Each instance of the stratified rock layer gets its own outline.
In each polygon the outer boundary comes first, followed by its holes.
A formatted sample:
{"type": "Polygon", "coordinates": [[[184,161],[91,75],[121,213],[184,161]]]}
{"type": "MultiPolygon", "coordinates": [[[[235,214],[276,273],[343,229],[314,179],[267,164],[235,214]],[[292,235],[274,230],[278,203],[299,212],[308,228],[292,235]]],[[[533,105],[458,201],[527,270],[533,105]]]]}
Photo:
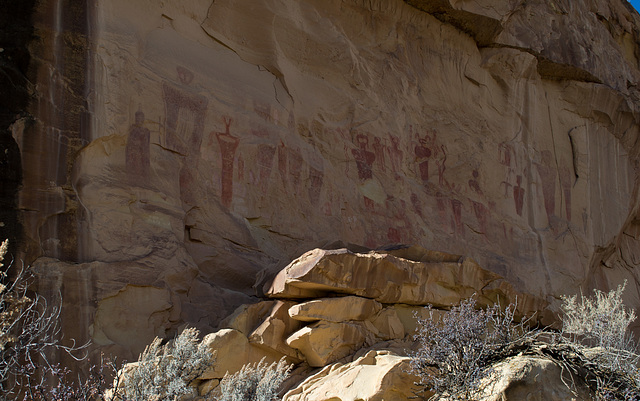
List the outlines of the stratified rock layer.
{"type": "MultiPolygon", "coordinates": [[[[16,121],[11,132],[20,148],[24,177],[18,199],[24,231],[23,259],[40,267],[42,292],[63,295],[67,337],[87,338],[130,359],[155,335],[172,336],[185,321],[208,332],[239,305],[256,301],[255,294],[281,268],[308,250],[358,244],[371,248],[404,242],[468,257],[518,290],[552,302],[583,287],[612,288],[625,278],[638,283],[639,244],[638,153],[639,16],[625,0],[454,1],[450,0],[258,0],[112,1],[93,4],[43,0],[36,6],[35,27],[32,117],[16,121]],[[122,304],[150,298],[154,307],[122,308],[122,304]],[[134,325],[113,326],[117,315],[134,325]],[[140,333],[139,340],[128,340],[128,333],[140,333]]],[[[427,252],[420,258],[391,253],[382,260],[397,258],[424,263],[439,262],[466,290],[457,297],[436,282],[426,285],[448,302],[474,289],[463,284],[468,263],[427,252]]],[[[364,295],[396,302],[407,298],[387,285],[364,295]]],[[[630,306],[639,306],[640,290],[635,286],[626,292],[630,306]]],[[[272,335],[263,331],[254,341],[268,343],[272,335]]]]}
{"type": "MultiPolygon", "coordinates": [[[[329,250],[315,249],[304,254],[279,272],[266,292],[270,297],[299,299],[318,297],[333,293],[358,295],[386,304],[432,305],[438,307],[446,307],[459,304],[464,299],[475,296],[482,307],[498,303],[502,305],[516,304],[520,315],[532,315],[545,309],[546,301],[527,294],[519,293],[499,275],[483,269],[472,259],[459,256],[437,253],[433,259],[429,259],[430,252],[414,247],[407,250],[369,252],[365,254],[351,252],[347,249],[329,250]],[[417,261],[396,256],[394,254],[406,256],[422,255],[417,261]],[[452,263],[445,260],[457,260],[452,263]]],[[[294,318],[300,314],[299,309],[305,308],[304,304],[296,307],[290,315],[294,318]]],[[[343,320],[352,320],[347,313],[338,313],[333,316],[342,316],[343,320]]],[[[332,300],[324,301],[311,301],[328,307],[332,300]]],[[[358,314],[362,307],[358,301],[352,312],[358,314]]],[[[344,306],[349,297],[342,298],[344,306]]],[[[307,309],[311,309],[314,304],[308,303],[307,309]]]]}

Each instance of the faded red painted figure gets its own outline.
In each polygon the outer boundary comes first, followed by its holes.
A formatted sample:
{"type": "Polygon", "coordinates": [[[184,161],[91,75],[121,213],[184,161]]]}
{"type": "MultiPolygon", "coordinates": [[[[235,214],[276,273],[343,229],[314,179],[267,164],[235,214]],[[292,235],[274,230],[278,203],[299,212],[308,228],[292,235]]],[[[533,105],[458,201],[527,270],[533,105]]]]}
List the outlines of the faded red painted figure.
{"type": "Polygon", "coordinates": [[[334,193],[331,185],[327,185],[326,190],[325,202],[321,205],[320,209],[324,214],[326,216],[332,216],[333,214],[334,197],[334,193]]]}
{"type": "Polygon", "coordinates": [[[464,225],[462,219],[462,202],[456,199],[451,199],[450,202],[453,214],[454,222],[454,230],[455,234],[464,237],[464,225]]]}
{"type": "Polygon", "coordinates": [[[386,201],[385,204],[387,210],[387,214],[391,216],[391,221],[393,225],[388,228],[387,235],[388,240],[393,243],[400,243],[408,239],[411,231],[411,221],[408,217],[406,211],[407,206],[405,200],[399,200],[399,204],[393,197],[389,196],[386,201]]]}
{"type": "Polygon", "coordinates": [[[511,167],[511,162],[513,150],[511,146],[509,144],[503,143],[498,144],[498,149],[500,158],[500,162],[501,164],[506,166],[511,167]]]}
{"type": "Polygon", "coordinates": [[[375,138],[374,136],[374,142],[373,147],[375,155],[375,158],[378,162],[382,171],[386,171],[385,153],[386,145],[383,144],[380,138],[376,136],[375,138]]]}
{"type": "Polygon", "coordinates": [[[284,187],[286,188],[287,176],[287,149],[281,140],[277,150],[278,160],[278,170],[284,187]]]}
{"type": "Polygon", "coordinates": [[[310,201],[313,206],[317,205],[320,199],[321,190],[323,185],[323,180],[324,172],[309,165],[309,177],[310,185],[308,189],[308,193],[310,201]]]}
{"type": "Polygon", "coordinates": [[[413,193],[412,193],[410,197],[411,202],[413,207],[413,210],[422,218],[424,218],[422,208],[422,203],[420,199],[417,194],[413,193]]]}
{"type": "MultiPolygon", "coordinates": [[[[351,151],[356,161],[356,165],[358,170],[358,175],[361,181],[364,182],[373,178],[372,167],[376,157],[374,153],[368,150],[368,146],[369,138],[364,134],[358,134],[356,138],[359,147],[356,149],[352,149],[351,151]]],[[[365,207],[372,212],[374,209],[374,201],[366,196],[363,195],[365,207]]]]}
{"type": "Polygon", "coordinates": [[[402,241],[402,236],[400,230],[394,227],[389,227],[388,229],[387,236],[388,240],[392,243],[401,243],[402,241]]]}
{"type": "Polygon", "coordinates": [[[136,182],[141,184],[147,182],[150,174],[150,130],[144,127],[144,123],[145,117],[142,111],[135,112],[135,123],[131,126],[125,149],[126,171],[131,182],[136,182]]]}
{"type": "MultiPolygon", "coordinates": [[[[447,160],[446,148],[443,144],[439,147],[436,145],[434,152],[434,156],[435,162],[438,168],[439,184],[442,188],[446,185],[446,181],[444,177],[444,173],[446,169],[446,158],[447,160]]],[[[435,136],[434,139],[435,141],[435,136]]]]}
{"type": "Polygon", "coordinates": [[[289,173],[291,177],[293,188],[294,194],[299,188],[299,183],[300,185],[302,167],[303,163],[303,159],[298,148],[294,149],[288,149],[288,155],[289,163],[288,165],[289,169],[289,173]]]}
{"type": "Polygon", "coordinates": [[[396,173],[396,180],[401,178],[400,174],[402,166],[403,152],[400,148],[400,138],[397,136],[389,134],[391,142],[391,146],[389,149],[389,153],[391,162],[391,166],[394,173],[396,173]]]}
{"type": "Polygon", "coordinates": [[[415,146],[414,150],[419,169],[420,176],[423,183],[427,183],[429,180],[429,160],[431,157],[432,153],[431,149],[427,146],[428,144],[427,138],[419,137],[419,143],[415,146]]]}
{"type": "Polygon", "coordinates": [[[548,219],[549,226],[553,229],[555,228],[555,224],[554,220],[555,214],[555,202],[556,180],[557,176],[556,171],[553,167],[554,163],[553,156],[550,150],[542,151],[542,158],[541,163],[535,163],[539,176],[540,174],[545,209],[548,219]]]}
{"type": "Polygon", "coordinates": [[[569,169],[565,163],[559,168],[560,182],[563,190],[565,205],[566,219],[571,222],[571,195],[573,183],[575,176],[569,169]]]}
{"type": "Polygon", "coordinates": [[[319,152],[307,152],[308,160],[308,171],[307,190],[310,203],[314,206],[318,205],[320,201],[321,193],[324,181],[324,161],[319,152]]]}
{"type": "MultiPolygon", "coordinates": [[[[208,101],[205,97],[181,88],[175,87],[163,81],[162,87],[166,118],[166,134],[165,143],[166,147],[184,155],[189,155],[198,152],[200,148],[204,126],[204,119],[208,101]]],[[[178,77],[180,81],[185,87],[190,84],[193,79],[193,73],[182,67],[177,67],[178,77]]]]}
{"type": "Polygon", "coordinates": [[[436,199],[439,219],[440,223],[443,228],[448,229],[449,227],[448,214],[447,199],[440,191],[435,194],[436,199]]]}
{"type": "Polygon", "coordinates": [[[233,172],[235,153],[239,143],[238,139],[230,134],[230,126],[232,122],[232,118],[224,118],[225,128],[225,133],[219,132],[215,133],[219,144],[221,154],[222,166],[221,183],[222,193],[221,197],[223,205],[228,208],[230,207],[233,195],[233,172]]]}
{"type": "Polygon", "coordinates": [[[257,163],[259,171],[259,186],[262,193],[265,194],[267,193],[269,181],[271,174],[274,155],[275,157],[276,148],[275,146],[266,144],[261,144],[258,146],[257,163]]]}
{"type": "Polygon", "coordinates": [[[472,170],[472,179],[469,180],[468,183],[469,188],[471,189],[478,194],[478,195],[483,196],[483,192],[480,187],[479,180],[478,182],[479,177],[479,173],[477,169],[472,170]]]}
{"type": "Polygon", "coordinates": [[[516,177],[517,185],[513,187],[513,195],[516,211],[519,216],[522,216],[523,207],[525,190],[521,185],[522,183],[522,177],[523,176],[519,175],[516,177]]]}
{"type": "Polygon", "coordinates": [[[472,201],[475,216],[478,222],[479,230],[482,234],[487,234],[488,219],[489,215],[489,210],[481,203],[474,201],[472,201]]]}
{"type": "Polygon", "coordinates": [[[366,135],[362,134],[358,134],[356,137],[358,148],[356,149],[352,149],[351,151],[355,159],[359,177],[363,182],[372,178],[372,167],[376,157],[374,153],[368,150],[369,139],[366,135]]]}

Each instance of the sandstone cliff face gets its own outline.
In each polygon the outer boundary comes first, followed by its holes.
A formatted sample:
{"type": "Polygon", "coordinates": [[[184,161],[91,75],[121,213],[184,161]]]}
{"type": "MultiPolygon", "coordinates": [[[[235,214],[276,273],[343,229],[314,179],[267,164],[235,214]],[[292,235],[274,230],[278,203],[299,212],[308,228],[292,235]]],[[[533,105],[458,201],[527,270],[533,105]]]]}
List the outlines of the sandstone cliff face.
{"type": "MultiPolygon", "coordinates": [[[[502,276],[519,290],[547,300],[593,286],[609,289],[625,279],[637,282],[639,220],[637,181],[639,15],[623,0],[458,1],[454,0],[318,1],[268,0],[108,1],[83,8],[61,0],[42,0],[36,9],[37,42],[31,50],[40,57],[33,72],[37,99],[29,110],[38,118],[34,126],[20,120],[12,126],[26,172],[19,198],[26,241],[24,257],[40,270],[42,290],[61,295],[70,306],[63,316],[69,336],[88,340],[131,359],[156,335],[171,335],[184,321],[208,331],[240,304],[252,302],[277,271],[307,250],[338,241],[372,247],[405,242],[473,258],[483,267],[502,276]]],[[[630,305],[640,306],[640,288],[632,285],[626,294],[630,305]]]]}

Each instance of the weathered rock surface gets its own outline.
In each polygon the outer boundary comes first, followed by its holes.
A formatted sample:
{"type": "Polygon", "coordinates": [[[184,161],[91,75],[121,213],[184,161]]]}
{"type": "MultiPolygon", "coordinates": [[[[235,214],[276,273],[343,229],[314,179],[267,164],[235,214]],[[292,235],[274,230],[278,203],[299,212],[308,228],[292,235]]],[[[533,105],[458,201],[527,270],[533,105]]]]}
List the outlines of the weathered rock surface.
{"type": "Polygon", "coordinates": [[[286,340],[288,345],[300,351],[309,365],[313,367],[323,367],[340,359],[352,354],[356,351],[364,346],[369,339],[369,345],[372,345],[371,337],[363,323],[355,322],[345,322],[341,323],[325,322],[318,322],[305,327],[294,333],[286,340]]]}
{"type": "Polygon", "coordinates": [[[570,375],[558,364],[548,359],[538,357],[518,356],[496,364],[490,380],[483,385],[482,392],[478,399],[484,401],[546,400],[553,401],[565,401],[590,400],[595,399],[593,394],[579,377],[570,375]]]}
{"type": "Polygon", "coordinates": [[[307,322],[322,320],[336,322],[342,322],[352,320],[364,320],[379,312],[382,308],[381,304],[371,299],[353,296],[345,296],[343,297],[318,299],[297,304],[289,308],[288,312],[292,319],[307,322]]]}
{"type": "Polygon", "coordinates": [[[253,304],[246,304],[239,307],[231,314],[222,320],[219,324],[220,328],[231,328],[239,331],[247,336],[251,334],[264,320],[271,312],[277,301],[264,301],[253,304]]]}
{"type": "Polygon", "coordinates": [[[306,253],[294,261],[277,274],[272,284],[266,292],[270,297],[289,298],[309,298],[322,296],[333,293],[351,294],[374,299],[379,302],[419,305],[431,304],[440,308],[458,304],[462,300],[475,295],[481,307],[497,303],[504,305],[517,302],[520,313],[531,315],[535,312],[544,310],[547,302],[531,295],[519,293],[499,275],[483,269],[473,259],[450,255],[441,255],[446,260],[458,259],[454,262],[422,260],[418,261],[397,257],[383,251],[370,252],[366,254],[354,253],[344,248],[336,250],[326,250],[316,249],[306,253]]]}
{"type": "Polygon", "coordinates": [[[276,301],[271,310],[270,313],[258,327],[249,334],[248,338],[251,343],[279,352],[295,359],[299,359],[300,355],[285,342],[286,338],[299,329],[303,325],[298,321],[291,318],[288,311],[293,307],[293,302],[287,301],[276,301]]]}
{"type": "Polygon", "coordinates": [[[245,294],[211,285],[198,278],[195,266],[189,267],[179,263],[180,255],[173,255],[176,269],[159,271],[152,268],[144,262],[99,262],[71,264],[48,258],[42,258],[32,265],[38,278],[40,292],[52,303],[64,302],[60,319],[66,338],[73,338],[79,343],[91,342],[107,354],[116,355],[125,360],[133,361],[155,337],[170,338],[176,335],[185,320],[205,334],[214,331],[214,321],[222,320],[228,313],[229,308],[254,301],[245,294]],[[212,321],[198,321],[198,316],[208,315],[212,321]]]}
{"type": "Polygon", "coordinates": [[[219,379],[223,378],[226,373],[232,374],[240,370],[244,364],[251,363],[256,363],[260,361],[264,358],[266,363],[276,362],[284,355],[276,352],[267,350],[261,347],[257,347],[249,343],[248,339],[241,333],[232,329],[223,329],[204,337],[203,341],[212,351],[216,353],[216,361],[212,368],[203,373],[199,378],[200,380],[219,379]]]}
{"type": "Polygon", "coordinates": [[[413,384],[417,379],[406,372],[409,358],[396,355],[386,351],[372,351],[354,361],[343,365],[335,364],[327,367],[309,378],[295,388],[285,394],[283,401],[360,401],[395,401],[406,400],[413,395],[413,384]]]}
{"type": "MultiPolygon", "coordinates": [[[[591,287],[613,288],[627,278],[630,283],[640,282],[640,209],[638,169],[640,17],[625,0],[454,1],[450,0],[277,0],[114,1],[74,4],[60,0],[42,0],[35,7],[32,63],[28,68],[34,95],[31,105],[2,138],[7,163],[17,164],[16,141],[24,174],[16,202],[24,232],[20,257],[46,271],[37,284],[49,294],[61,293],[71,319],[64,324],[67,337],[90,338],[129,358],[142,350],[126,333],[174,333],[183,323],[213,328],[239,305],[256,301],[254,283],[259,290],[284,266],[304,252],[339,241],[374,248],[403,242],[472,258],[485,268],[477,283],[489,282],[487,300],[506,289],[487,272],[500,274],[520,294],[530,294],[547,301],[591,287]],[[148,296],[159,301],[151,308],[125,308],[119,303],[148,296]],[[141,326],[105,328],[116,314],[141,326]]],[[[422,283],[444,303],[479,289],[465,279],[470,262],[446,259],[436,261],[462,292],[428,281],[422,283]]],[[[419,297],[416,293],[398,293],[387,283],[370,297],[395,301],[419,297]]],[[[389,278],[412,281],[414,263],[404,262],[389,278]]],[[[2,200],[14,208],[18,176],[3,175],[11,182],[2,200]]],[[[341,291],[345,277],[336,277],[323,287],[312,292],[341,291]]],[[[630,306],[640,307],[640,289],[634,286],[625,295],[630,306]]],[[[17,227],[16,217],[9,213],[0,226],[17,227]]],[[[15,121],[15,109],[2,113],[3,123],[15,121]]],[[[286,289],[308,294],[312,290],[288,284],[286,289]]],[[[433,264],[435,254],[424,253],[423,264],[433,264]]],[[[382,260],[414,258],[391,253],[382,260]]],[[[372,280],[354,276],[352,282],[372,280]]]]}
{"type": "MultiPolygon", "coordinates": [[[[411,327],[406,326],[400,318],[395,308],[393,307],[388,307],[381,311],[372,318],[370,320],[372,324],[377,330],[376,336],[380,337],[381,340],[387,340],[400,339],[404,338],[407,333],[411,333],[411,327]]],[[[416,320],[414,316],[412,316],[412,320],[416,320]]]]}

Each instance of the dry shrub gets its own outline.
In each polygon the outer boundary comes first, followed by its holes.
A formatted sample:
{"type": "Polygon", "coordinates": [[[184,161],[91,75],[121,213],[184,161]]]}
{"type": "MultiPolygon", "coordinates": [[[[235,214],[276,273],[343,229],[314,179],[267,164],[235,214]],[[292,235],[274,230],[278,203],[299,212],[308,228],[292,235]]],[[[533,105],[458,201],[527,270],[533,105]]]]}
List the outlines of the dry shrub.
{"type": "Polygon", "coordinates": [[[636,318],[635,311],[625,307],[622,298],[622,294],[626,286],[626,279],[623,284],[607,293],[594,289],[593,297],[580,296],[562,297],[563,325],[563,332],[565,341],[571,344],[577,350],[588,356],[589,361],[593,363],[600,372],[592,375],[590,379],[594,386],[594,390],[598,398],[604,400],[640,400],[640,372],[637,367],[640,357],[637,352],[637,343],[629,331],[629,326],[636,318]]]}
{"type": "Polygon", "coordinates": [[[199,332],[194,328],[186,328],[172,341],[163,345],[161,339],[156,337],[140,356],[138,362],[128,365],[117,379],[119,383],[115,387],[115,399],[129,400],[173,401],[185,395],[196,395],[195,388],[190,385],[207,369],[213,365],[215,357],[206,344],[199,341],[199,332]]]}
{"type": "Polygon", "coordinates": [[[226,374],[220,384],[219,396],[213,399],[217,401],[274,401],[278,399],[278,392],[282,384],[289,374],[291,369],[283,357],[279,362],[268,365],[264,362],[264,358],[257,364],[245,364],[240,371],[230,375],[226,374]]]}
{"type": "Polygon", "coordinates": [[[65,352],[77,359],[83,359],[74,353],[89,345],[77,346],[72,340],[71,345],[63,345],[60,341],[61,336],[59,323],[60,305],[48,305],[45,299],[37,293],[32,293],[28,291],[33,278],[31,271],[27,266],[11,272],[14,267],[13,262],[5,270],[3,263],[8,247],[8,241],[4,241],[0,247],[0,298],[0,399],[34,398],[30,393],[42,383],[42,379],[49,375],[54,374],[56,367],[51,365],[47,358],[47,353],[53,350],[65,352]],[[10,277],[7,272],[13,273],[10,277]]]}
{"type": "Polygon", "coordinates": [[[552,359],[562,367],[570,382],[573,377],[581,377],[599,400],[640,400],[640,371],[638,365],[640,357],[637,353],[637,345],[628,330],[629,325],[635,318],[635,312],[626,308],[621,300],[625,285],[607,293],[595,289],[593,298],[583,296],[563,297],[563,330],[560,334],[544,330],[529,329],[526,321],[515,324],[514,319],[515,304],[509,305],[504,311],[497,305],[484,310],[476,308],[476,301],[471,298],[445,312],[441,319],[437,319],[430,306],[427,319],[419,319],[419,331],[415,338],[419,346],[412,356],[412,372],[419,377],[422,390],[435,392],[432,399],[443,397],[452,400],[472,400],[477,399],[482,381],[491,377],[493,364],[515,355],[535,355],[552,359]]]}
{"type": "Polygon", "coordinates": [[[538,335],[538,331],[527,329],[526,320],[520,323],[514,322],[515,305],[511,304],[503,310],[498,304],[485,309],[477,309],[475,298],[469,298],[443,315],[441,319],[436,319],[432,307],[428,306],[428,318],[417,317],[420,329],[415,337],[420,346],[412,355],[411,365],[412,373],[420,378],[419,386],[425,391],[431,391],[435,393],[431,398],[447,397],[451,399],[472,399],[482,380],[491,373],[493,364],[519,349],[538,335]]]}

